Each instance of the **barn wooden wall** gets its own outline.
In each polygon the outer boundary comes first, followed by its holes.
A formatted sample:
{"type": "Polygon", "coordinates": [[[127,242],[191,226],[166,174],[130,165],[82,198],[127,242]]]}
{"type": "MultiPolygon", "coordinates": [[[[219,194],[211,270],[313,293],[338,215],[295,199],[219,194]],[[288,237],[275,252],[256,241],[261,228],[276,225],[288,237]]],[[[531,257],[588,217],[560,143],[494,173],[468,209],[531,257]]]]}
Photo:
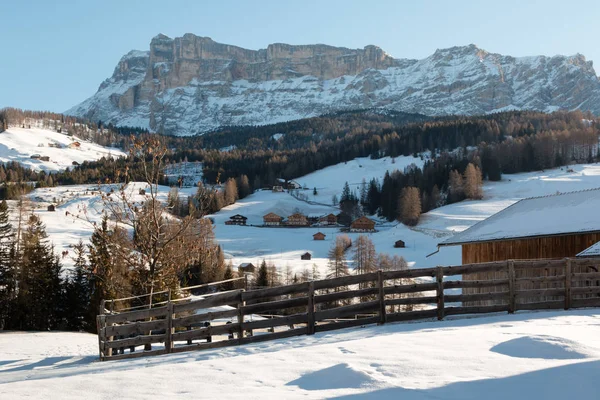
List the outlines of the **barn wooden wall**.
{"type": "Polygon", "coordinates": [[[501,261],[511,259],[530,259],[553,258],[575,257],[578,253],[584,250],[600,240],[600,233],[582,234],[526,239],[500,241],[472,244],[467,244],[462,246],[462,264],[478,263],[492,261],[501,261]]]}
{"type": "MultiPolygon", "coordinates": [[[[573,257],[590,246],[600,241],[600,233],[593,234],[583,234],[501,241],[462,245],[462,258],[463,264],[522,259],[541,259],[573,257]]],[[[523,271],[516,271],[516,278],[520,278],[559,275],[564,271],[544,268],[523,271]]],[[[507,272],[487,272],[464,275],[463,280],[482,280],[507,279],[507,272]]],[[[545,283],[536,283],[522,282],[517,285],[517,290],[545,289],[562,287],[563,282],[545,283]]],[[[508,287],[499,286],[491,289],[463,288],[463,294],[473,294],[487,292],[494,292],[507,291],[508,287]]],[[[523,300],[527,302],[550,301],[559,299],[552,297],[535,297],[523,300]]],[[[500,304],[496,301],[471,302],[469,305],[493,305],[500,304]]],[[[591,272],[588,268],[576,268],[572,271],[580,273],[591,272]]],[[[575,286],[584,285],[580,283],[575,286]]]]}

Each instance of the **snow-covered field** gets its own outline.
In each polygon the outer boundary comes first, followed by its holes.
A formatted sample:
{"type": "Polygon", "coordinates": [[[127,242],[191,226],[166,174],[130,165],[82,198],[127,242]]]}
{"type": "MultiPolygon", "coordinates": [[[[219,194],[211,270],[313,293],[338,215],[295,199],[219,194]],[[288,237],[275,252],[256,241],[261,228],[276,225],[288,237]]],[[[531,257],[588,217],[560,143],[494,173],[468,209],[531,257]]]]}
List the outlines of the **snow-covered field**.
{"type": "Polygon", "coordinates": [[[590,309],[552,312],[526,313],[414,323],[400,323],[351,329],[237,347],[101,363],[97,361],[97,337],[91,334],[52,332],[26,333],[0,332],[0,398],[7,399],[117,399],[178,398],[309,399],[335,398],[344,399],[419,399],[487,400],[528,399],[563,400],[567,398],[596,399],[600,388],[600,310],[590,309]]]}
{"type": "Polygon", "coordinates": [[[23,128],[11,127],[0,134],[0,162],[6,162],[15,161],[33,170],[58,171],[73,167],[73,162],[81,163],[85,161],[97,160],[103,157],[121,157],[127,155],[117,148],[107,148],[91,142],[82,140],[76,137],[40,128],[33,128],[29,129],[23,128]],[[51,161],[43,161],[31,158],[32,155],[48,156],[51,161]],[[76,142],[80,143],[79,148],[68,148],[67,146],[76,142]]]}

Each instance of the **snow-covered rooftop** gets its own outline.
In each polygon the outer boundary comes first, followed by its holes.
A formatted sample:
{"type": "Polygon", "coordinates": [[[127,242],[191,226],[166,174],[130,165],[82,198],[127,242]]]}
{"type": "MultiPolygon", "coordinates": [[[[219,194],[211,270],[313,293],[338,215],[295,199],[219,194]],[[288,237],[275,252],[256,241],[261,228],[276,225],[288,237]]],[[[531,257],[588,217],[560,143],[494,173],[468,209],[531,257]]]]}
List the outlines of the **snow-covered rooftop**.
{"type": "Polygon", "coordinates": [[[440,246],[458,245],[467,243],[486,242],[500,240],[592,232],[600,232],[600,188],[587,190],[523,199],[484,220],[440,243],[440,246]]]}
{"type": "Polygon", "coordinates": [[[600,257],[600,242],[598,242],[593,245],[576,255],[578,256],[575,257],[600,257]]]}

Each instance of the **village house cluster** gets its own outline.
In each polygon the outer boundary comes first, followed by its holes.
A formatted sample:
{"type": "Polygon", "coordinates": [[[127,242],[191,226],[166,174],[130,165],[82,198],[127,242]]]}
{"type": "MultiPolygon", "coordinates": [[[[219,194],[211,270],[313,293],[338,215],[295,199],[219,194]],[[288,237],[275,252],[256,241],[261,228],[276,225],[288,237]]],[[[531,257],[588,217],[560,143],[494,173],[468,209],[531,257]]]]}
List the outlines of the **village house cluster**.
{"type": "MultiPolygon", "coordinates": [[[[263,226],[268,227],[313,227],[317,226],[326,227],[349,227],[349,232],[360,232],[362,233],[375,232],[375,222],[369,218],[364,216],[358,218],[352,221],[348,216],[341,215],[344,213],[336,215],[332,213],[322,216],[308,216],[298,212],[292,214],[285,218],[273,212],[271,212],[263,216],[263,226]]],[[[225,221],[225,225],[237,225],[246,226],[248,218],[240,214],[231,215],[229,220],[225,221]]],[[[316,240],[324,240],[324,235],[321,233],[314,238],[316,240]]]]}

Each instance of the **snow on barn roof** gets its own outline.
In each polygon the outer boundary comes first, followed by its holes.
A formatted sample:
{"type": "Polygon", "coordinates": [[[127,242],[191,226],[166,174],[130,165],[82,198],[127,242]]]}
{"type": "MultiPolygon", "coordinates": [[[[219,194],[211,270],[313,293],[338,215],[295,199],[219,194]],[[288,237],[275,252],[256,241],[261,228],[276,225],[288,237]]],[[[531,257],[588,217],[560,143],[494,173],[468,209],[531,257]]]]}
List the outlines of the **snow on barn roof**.
{"type": "Polygon", "coordinates": [[[598,242],[593,245],[576,255],[576,257],[600,257],[600,242],[598,242]]]}
{"type": "Polygon", "coordinates": [[[442,242],[437,246],[446,246],[513,239],[594,232],[600,232],[600,188],[523,199],[482,221],[442,242]]]}

